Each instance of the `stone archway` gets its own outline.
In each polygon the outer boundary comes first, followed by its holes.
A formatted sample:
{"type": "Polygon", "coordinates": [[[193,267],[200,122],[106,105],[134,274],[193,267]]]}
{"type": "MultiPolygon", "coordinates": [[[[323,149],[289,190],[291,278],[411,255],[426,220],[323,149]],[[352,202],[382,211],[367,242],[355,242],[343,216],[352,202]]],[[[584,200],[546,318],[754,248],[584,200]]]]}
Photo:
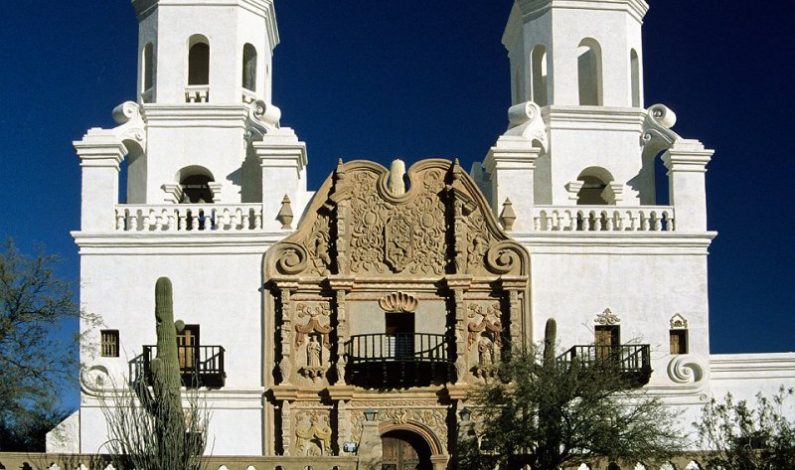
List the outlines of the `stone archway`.
{"type": "Polygon", "coordinates": [[[383,463],[382,470],[444,470],[447,465],[448,457],[444,452],[444,447],[442,443],[433,431],[419,423],[398,423],[390,422],[379,425],[379,432],[383,449],[383,463]]]}

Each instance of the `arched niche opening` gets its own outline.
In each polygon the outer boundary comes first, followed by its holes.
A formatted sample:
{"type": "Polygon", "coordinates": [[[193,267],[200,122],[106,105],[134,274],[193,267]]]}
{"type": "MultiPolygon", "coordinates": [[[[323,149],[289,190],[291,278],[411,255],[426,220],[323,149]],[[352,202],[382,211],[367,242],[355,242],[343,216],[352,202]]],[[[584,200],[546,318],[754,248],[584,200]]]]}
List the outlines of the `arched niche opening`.
{"type": "Polygon", "coordinates": [[[190,37],[189,43],[188,62],[188,85],[209,85],[210,56],[210,49],[209,40],[201,34],[197,34],[190,37]]]}
{"type": "Polygon", "coordinates": [[[212,203],[214,199],[213,191],[210,185],[215,180],[211,172],[205,167],[195,165],[181,169],[177,174],[176,179],[179,183],[182,195],[180,202],[185,204],[212,203]]]}
{"type": "Polygon", "coordinates": [[[598,167],[589,167],[582,171],[577,179],[582,184],[577,196],[577,205],[613,205],[617,202],[615,196],[610,189],[610,185],[614,180],[612,174],[604,168],[598,167]]]}
{"type": "Polygon", "coordinates": [[[548,105],[548,94],[547,90],[548,82],[548,66],[547,51],[545,45],[537,45],[533,50],[531,56],[531,77],[532,99],[536,104],[542,107],[548,105]]]}
{"type": "Polygon", "coordinates": [[[632,106],[636,108],[642,107],[640,85],[640,62],[638,54],[636,50],[632,49],[630,53],[631,94],[632,106]]]}
{"type": "Polygon", "coordinates": [[[601,47],[595,39],[591,38],[583,39],[577,48],[578,76],[579,104],[586,106],[599,106],[603,105],[602,84],[602,54],[601,47]]]}
{"type": "Polygon", "coordinates": [[[257,67],[257,52],[255,47],[251,43],[246,43],[243,48],[242,82],[242,87],[250,91],[256,91],[257,67]]]}

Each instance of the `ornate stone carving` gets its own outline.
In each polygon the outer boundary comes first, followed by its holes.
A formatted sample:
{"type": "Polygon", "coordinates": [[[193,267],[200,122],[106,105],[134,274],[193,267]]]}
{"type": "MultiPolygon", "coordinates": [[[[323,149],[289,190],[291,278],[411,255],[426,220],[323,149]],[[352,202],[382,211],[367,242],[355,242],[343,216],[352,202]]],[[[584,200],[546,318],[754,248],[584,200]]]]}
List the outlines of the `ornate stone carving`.
{"type": "Polygon", "coordinates": [[[522,257],[521,248],[510,242],[500,242],[492,245],[487,253],[486,264],[488,270],[496,274],[521,274],[523,261],[522,257]]]}
{"type": "Polygon", "coordinates": [[[378,301],[380,308],[386,312],[412,312],[416,311],[418,304],[417,298],[403,292],[394,292],[383,297],[378,301]]]}
{"type": "Polygon", "coordinates": [[[500,359],[500,354],[502,346],[502,335],[503,331],[499,301],[486,306],[479,304],[470,304],[468,317],[471,321],[467,325],[468,334],[467,341],[467,351],[472,350],[473,346],[477,345],[477,365],[471,369],[475,377],[482,378],[495,375],[496,366],[500,359]]]}
{"type": "Polygon", "coordinates": [[[294,348],[299,349],[304,345],[306,363],[299,370],[300,374],[313,380],[321,379],[327,367],[328,358],[331,348],[329,334],[332,330],[330,323],[330,308],[327,303],[311,304],[299,303],[296,308],[298,318],[308,317],[305,324],[295,324],[296,335],[294,348]],[[305,345],[307,335],[310,339],[305,345]]]}
{"type": "Polygon", "coordinates": [[[670,329],[688,329],[688,320],[683,316],[677,313],[671,318],[670,323],[670,329]]]}
{"type": "Polygon", "coordinates": [[[384,254],[384,260],[392,267],[395,272],[402,272],[413,259],[413,229],[408,219],[402,214],[399,213],[388,219],[384,228],[384,239],[385,243],[384,254]]]}
{"type": "Polygon", "coordinates": [[[331,444],[332,430],[327,412],[317,411],[301,412],[296,414],[295,434],[296,438],[294,455],[303,456],[322,456],[331,455],[331,444]]]}
{"type": "MultiPolygon", "coordinates": [[[[411,408],[411,401],[404,401],[396,408],[391,408],[375,407],[378,411],[377,420],[382,423],[387,422],[391,422],[395,424],[410,424],[414,423],[425,426],[431,429],[441,443],[447,442],[448,431],[446,418],[447,414],[446,410],[441,408],[411,408]]],[[[352,410],[351,416],[352,420],[352,436],[354,441],[358,442],[361,438],[364,421],[363,412],[360,410],[352,410]]]]}
{"type": "Polygon", "coordinates": [[[596,315],[595,322],[600,325],[614,325],[620,323],[620,319],[617,315],[612,312],[610,308],[606,308],[603,312],[596,315]]]}
{"type": "Polygon", "coordinates": [[[329,275],[332,262],[330,250],[331,242],[331,234],[329,217],[324,215],[318,215],[311,231],[304,242],[304,246],[309,254],[313,273],[319,275],[329,275]]]}

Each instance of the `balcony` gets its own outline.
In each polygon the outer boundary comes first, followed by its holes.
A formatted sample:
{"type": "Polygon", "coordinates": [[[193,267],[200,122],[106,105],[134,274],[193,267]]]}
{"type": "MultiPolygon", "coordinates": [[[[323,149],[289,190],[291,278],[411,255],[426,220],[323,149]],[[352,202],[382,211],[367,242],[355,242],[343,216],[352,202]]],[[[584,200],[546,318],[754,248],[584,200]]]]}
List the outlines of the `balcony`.
{"type": "MultiPolygon", "coordinates": [[[[177,351],[182,385],[189,388],[207,387],[212,388],[220,388],[224,386],[226,375],[224,367],[224,355],[225,351],[222,346],[177,346],[177,351]]],[[[157,347],[153,345],[145,345],[143,349],[143,353],[135,358],[130,363],[130,377],[133,382],[145,380],[148,385],[152,385],[153,379],[151,371],[151,362],[156,356],[157,347]]]]}
{"type": "Polygon", "coordinates": [[[557,358],[560,365],[569,365],[576,361],[582,369],[602,368],[609,368],[618,372],[622,378],[626,380],[630,387],[641,387],[649,382],[652,370],[651,368],[650,345],[633,344],[617,346],[585,345],[575,346],[557,358]]]}
{"type": "Polygon", "coordinates": [[[115,216],[116,220],[116,232],[164,232],[177,233],[216,232],[247,232],[260,231],[262,227],[262,204],[179,204],[157,205],[135,205],[124,204],[116,206],[115,216]]]}
{"type": "Polygon", "coordinates": [[[402,388],[412,386],[423,386],[443,384],[453,379],[453,365],[449,358],[448,349],[448,338],[444,335],[420,333],[400,333],[396,334],[376,334],[354,335],[347,344],[346,350],[348,361],[348,379],[350,383],[369,388],[402,388]]]}
{"type": "Polygon", "coordinates": [[[675,232],[674,206],[644,206],[632,207],[611,205],[609,206],[538,206],[533,209],[534,230],[538,232],[675,232]]]}

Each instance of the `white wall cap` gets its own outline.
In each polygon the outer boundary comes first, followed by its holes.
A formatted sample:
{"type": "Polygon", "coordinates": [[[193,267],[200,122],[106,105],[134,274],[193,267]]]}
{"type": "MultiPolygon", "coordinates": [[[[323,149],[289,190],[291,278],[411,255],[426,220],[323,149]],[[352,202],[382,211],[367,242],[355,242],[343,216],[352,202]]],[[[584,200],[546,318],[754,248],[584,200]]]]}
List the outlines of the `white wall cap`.
{"type": "Polygon", "coordinates": [[[306,143],[298,140],[297,136],[292,128],[278,128],[270,131],[264,135],[261,141],[252,142],[252,145],[263,167],[295,167],[301,170],[307,165],[308,160],[306,148],[306,143]]]}
{"type": "Polygon", "coordinates": [[[707,164],[710,162],[715,151],[711,149],[705,149],[703,144],[699,140],[683,139],[675,141],[673,147],[666,151],[662,157],[663,162],[668,169],[672,171],[677,171],[704,172],[707,164]]]}
{"type": "Polygon", "coordinates": [[[531,170],[535,168],[535,162],[543,150],[537,147],[533,147],[532,141],[526,137],[520,136],[509,136],[503,135],[498,140],[495,146],[490,149],[488,154],[483,163],[483,167],[494,176],[495,169],[501,170],[510,169],[516,169],[531,170]]]}
{"type": "Polygon", "coordinates": [[[109,130],[98,128],[90,128],[81,141],[73,141],[73,146],[81,161],[81,166],[114,166],[118,168],[118,164],[122,161],[127,151],[122,142],[113,130],[109,130]]]}

